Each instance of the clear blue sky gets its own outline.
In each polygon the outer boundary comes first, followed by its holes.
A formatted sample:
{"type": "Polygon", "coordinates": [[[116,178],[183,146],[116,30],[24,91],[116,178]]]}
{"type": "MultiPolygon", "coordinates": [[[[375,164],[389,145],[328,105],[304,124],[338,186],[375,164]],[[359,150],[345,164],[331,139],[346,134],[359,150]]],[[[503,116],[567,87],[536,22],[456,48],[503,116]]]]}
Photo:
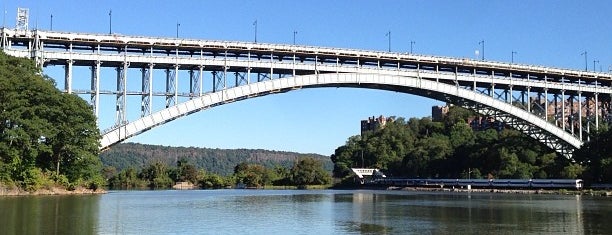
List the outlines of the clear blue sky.
{"type": "MultiPolygon", "coordinates": [[[[582,51],[588,51],[588,68],[593,70],[593,60],[600,60],[595,69],[607,71],[612,64],[612,1],[409,1],[395,0],[370,1],[350,0],[335,1],[319,0],[297,1],[156,1],[152,0],[108,1],[28,1],[6,0],[1,2],[6,11],[5,22],[7,26],[14,27],[17,6],[30,8],[30,28],[49,29],[52,13],[54,30],[93,33],[108,33],[109,23],[108,11],[112,9],[113,32],[128,35],[175,37],[176,24],[180,22],[179,33],[181,37],[203,39],[252,41],[254,37],[253,21],[258,20],[258,42],[292,43],[293,31],[297,31],[297,44],[387,51],[388,44],[387,32],[392,31],[391,51],[406,52],[410,50],[410,41],[415,41],[414,52],[421,54],[474,58],[475,50],[480,50],[479,41],[485,40],[485,56],[487,60],[510,61],[513,50],[517,52],[514,57],[514,62],[583,70],[585,66],[582,51]]],[[[178,146],[194,146],[214,148],[257,148],[329,155],[350,136],[359,134],[360,120],[372,116],[424,117],[430,115],[431,106],[443,103],[421,97],[384,91],[342,88],[320,88],[302,90],[252,99],[221,106],[182,118],[128,140],[132,142],[178,146]]],[[[108,108],[102,110],[107,118],[100,120],[103,129],[114,122],[114,107],[111,101],[108,108]]],[[[132,106],[131,121],[139,115],[139,100],[135,98],[127,100],[132,106]]],[[[61,68],[47,68],[46,72],[61,83],[63,76],[61,68]]],[[[115,86],[112,81],[107,87],[115,86]]]]}

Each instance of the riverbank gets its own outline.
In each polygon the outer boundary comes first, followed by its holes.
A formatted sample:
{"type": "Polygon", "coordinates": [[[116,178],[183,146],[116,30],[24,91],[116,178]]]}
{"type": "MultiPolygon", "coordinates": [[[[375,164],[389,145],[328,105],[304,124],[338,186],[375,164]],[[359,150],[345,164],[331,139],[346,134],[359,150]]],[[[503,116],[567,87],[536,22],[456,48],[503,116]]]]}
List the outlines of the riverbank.
{"type": "Polygon", "coordinates": [[[101,189],[96,190],[79,187],[73,190],[68,190],[64,188],[54,187],[47,189],[42,189],[30,192],[22,189],[16,188],[8,188],[0,186],[0,196],[23,196],[46,195],[89,195],[104,194],[108,191],[101,189]]]}
{"type": "Polygon", "coordinates": [[[468,193],[472,192],[487,193],[494,193],[517,194],[541,194],[564,195],[579,195],[602,196],[612,196],[612,191],[589,190],[568,190],[564,189],[556,190],[546,190],[540,189],[536,190],[530,189],[494,189],[478,188],[474,189],[458,188],[439,188],[417,187],[387,187],[386,190],[420,191],[443,192],[451,192],[468,193]]]}

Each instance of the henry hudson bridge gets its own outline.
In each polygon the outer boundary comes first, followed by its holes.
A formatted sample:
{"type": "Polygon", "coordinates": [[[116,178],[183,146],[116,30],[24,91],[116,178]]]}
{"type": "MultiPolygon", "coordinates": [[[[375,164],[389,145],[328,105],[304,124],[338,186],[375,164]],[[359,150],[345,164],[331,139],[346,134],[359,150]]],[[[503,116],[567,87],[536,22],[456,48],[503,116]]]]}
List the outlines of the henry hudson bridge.
{"type": "Polygon", "coordinates": [[[489,61],[387,52],[264,43],[145,37],[110,34],[94,34],[2,28],[0,45],[8,55],[32,58],[39,67],[62,66],[65,73],[64,92],[77,94],[88,99],[96,116],[115,116],[115,124],[102,130],[101,148],[105,148],[175,119],[216,106],[249,98],[306,88],[329,87],[350,87],[376,89],[400,92],[434,99],[470,109],[522,132],[568,158],[588,139],[589,133],[605,122],[612,123],[612,74],[489,61]],[[115,112],[100,112],[100,98],[109,95],[116,104],[115,112]],[[74,80],[87,81],[87,89],[73,89],[74,80]],[[153,109],[153,97],[164,102],[157,111],[153,109]],[[101,77],[101,69],[113,69],[112,76],[101,77]],[[74,73],[75,69],[85,67],[88,71],[85,76],[74,73]],[[140,104],[127,105],[130,96],[137,97],[140,104]],[[140,113],[139,117],[128,120],[128,112],[140,113]]]}

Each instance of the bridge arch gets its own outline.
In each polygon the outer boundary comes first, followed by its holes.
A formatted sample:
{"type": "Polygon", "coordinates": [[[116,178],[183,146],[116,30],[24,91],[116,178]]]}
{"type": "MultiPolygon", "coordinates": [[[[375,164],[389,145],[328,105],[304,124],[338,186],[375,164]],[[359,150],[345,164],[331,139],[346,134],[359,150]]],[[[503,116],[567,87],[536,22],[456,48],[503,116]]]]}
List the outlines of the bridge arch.
{"type": "Polygon", "coordinates": [[[326,74],[315,74],[268,80],[230,88],[207,94],[167,108],[123,125],[115,127],[102,134],[101,148],[105,149],[115,144],[181,117],[213,107],[245,99],[277,93],[282,93],[297,89],[323,87],[352,87],[376,89],[400,92],[426,97],[455,104],[494,118],[512,127],[545,144],[567,158],[571,158],[571,153],[583,143],[577,138],[539,117],[520,108],[477,92],[465,89],[455,85],[451,85],[415,77],[387,74],[365,73],[328,73],[326,74]]]}

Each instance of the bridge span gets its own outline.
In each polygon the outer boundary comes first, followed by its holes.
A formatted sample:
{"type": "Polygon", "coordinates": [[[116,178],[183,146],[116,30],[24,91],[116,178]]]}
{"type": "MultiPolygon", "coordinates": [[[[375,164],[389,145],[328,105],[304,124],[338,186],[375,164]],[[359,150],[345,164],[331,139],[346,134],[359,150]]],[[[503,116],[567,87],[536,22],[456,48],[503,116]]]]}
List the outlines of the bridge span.
{"type": "Polygon", "coordinates": [[[32,58],[39,67],[64,66],[64,92],[87,95],[96,117],[115,115],[115,124],[102,131],[101,147],[105,148],[180,117],[212,107],[244,99],[304,88],[329,87],[352,87],[387,90],[413,94],[455,104],[467,108],[504,123],[528,135],[567,157],[587,139],[591,130],[599,128],[600,123],[612,123],[612,74],[508,63],[402,53],[263,43],[130,36],[114,34],[95,34],[2,28],[0,45],[5,53],[15,56],[32,58]],[[115,113],[100,113],[100,96],[113,96],[116,104],[115,113]],[[87,79],[91,85],[89,89],[72,89],[74,79],[87,79]],[[91,68],[90,76],[74,78],[75,66],[91,68]],[[165,97],[162,110],[153,110],[153,97],[165,97]],[[163,86],[154,86],[154,71],[163,71],[163,86]],[[116,76],[102,78],[100,72],[104,67],[116,70],[116,76]],[[139,96],[140,103],[128,106],[127,96],[139,96]],[[101,82],[115,84],[117,89],[101,90],[101,82]],[[140,113],[140,119],[128,120],[127,111],[140,113]],[[128,83],[138,83],[139,90],[130,90],[128,83]],[[139,76],[127,76],[130,70],[138,70],[139,76]]]}

